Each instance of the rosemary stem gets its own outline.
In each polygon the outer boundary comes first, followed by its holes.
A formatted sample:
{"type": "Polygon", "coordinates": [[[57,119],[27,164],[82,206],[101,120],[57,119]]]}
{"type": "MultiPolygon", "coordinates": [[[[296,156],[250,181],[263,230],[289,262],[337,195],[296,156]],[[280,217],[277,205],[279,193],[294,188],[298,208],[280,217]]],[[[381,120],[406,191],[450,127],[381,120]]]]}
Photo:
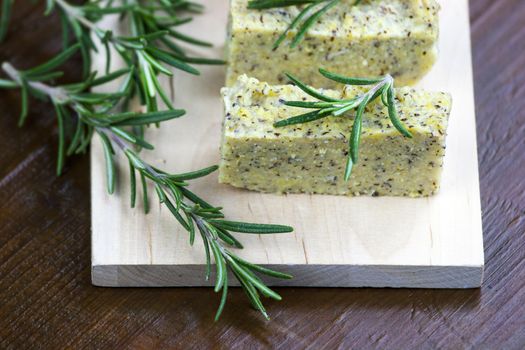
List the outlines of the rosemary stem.
{"type": "Polygon", "coordinates": [[[97,32],[101,30],[97,25],[87,19],[83,16],[81,11],[63,0],[54,0],[54,1],[62,10],[70,15],[80,22],[85,26],[94,31],[97,32]]]}
{"type": "MultiPolygon", "coordinates": [[[[41,82],[28,82],[27,84],[32,88],[50,97],[54,101],[61,103],[68,102],[69,98],[66,92],[61,88],[53,87],[41,82]]],[[[2,70],[14,81],[20,86],[24,85],[22,76],[18,70],[8,62],[2,62],[2,70]]]]}
{"type": "Polygon", "coordinates": [[[368,94],[369,96],[373,96],[376,92],[384,86],[388,84],[392,84],[394,80],[390,74],[385,75],[385,76],[382,81],[377,84],[371,89],[369,90],[368,94]]]}
{"type": "Polygon", "coordinates": [[[393,79],[391,75],[387,74],[388,75],[385,75],[383,79],[364,94],[363,95],[359,97],[359,103],[361,103],[366,98],[370,98],[375,95],[378,91],[386,85],[391,84],[392,84],[394,80],[393,79]]]}
{"type": "Polygon", "coordinates": [[[96,127],[97,131],[101,132],[105,134],[111,139],[111,141],[115,143],[122,152],[127,152],[125,151],[130,150],[130,147],[120,138],[113,133],[109,131],[109,129],[105,127],[96,127]]]}
{"type": "Polygon", "coordinates": [[[221,241],[215,236],[210,234],[209,230],[206,225],[203,219],[192,212],[188,212],[188,213],[193,220],[194,220],[197,225],[206,236],[206,238],[210,241],[214,241],[219,249],[222,255],[227,255],[227,252],[221,241]]]}
{"type": "MultiPolygon", "coordinates": [[[[106,134],[118,147],[121,151],[125,153],[127,151],[132,151],[134,152],[130,146],[129,147],[128,143],[105,127],[96,127],[97,129],[98,130],[106,134]]],[[[156,171],[153,167],[146,162],[142,161],[142,158],[141,160],[144,167],[149,173],[155,177],[162,178],[164,178],[164,176],[156,171]]]]}

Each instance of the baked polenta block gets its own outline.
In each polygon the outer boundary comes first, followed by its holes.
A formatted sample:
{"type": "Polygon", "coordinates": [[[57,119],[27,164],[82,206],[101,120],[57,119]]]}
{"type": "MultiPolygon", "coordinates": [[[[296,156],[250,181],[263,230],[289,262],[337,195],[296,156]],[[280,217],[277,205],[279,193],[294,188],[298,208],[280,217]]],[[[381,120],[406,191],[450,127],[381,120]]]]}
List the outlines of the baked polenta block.
{"type": "MultiPolygon", "coordinates": [[[[358,5],[354,5],[355,0],[344,0],[324,14],[308,31],[304,39],[294,48],[289,47],[289,40],[285,40],[275,51],[274,44],[303,7],[297,6],[261,10],[247,9],[248,0],[231,0],[227,46],[227,57],[228,63],[226,85],[229,86],[234,83],[239,75],[246,74],[271,84],[286,83],[284,72],[291,73],[305,83],[315,86],[333,87],[335,83],[328,83],[316,73],[321,68],[348,76],[365,77],[381,76],[388,73],[394,77],[399,86],[411,85],[419,80],[432,66],[437,59],[438,23],[439,5],[436,0],[363,0],[358,5]]],[[[289,32],[289,38],[293,36],[295,32],[289,32]]]]}
{"type": "MultiPolygon", "coordinates": [[[[446,131],[451,107],[451,96],[442,92],[431,92],[404,87],[396,89],[396,102],[399,118],[414,137],[410,138],[403,137],[391,124],[386,107],[376,100],[366,108],[363,121],[359,161],[354,167],[349,181],[344,181],[344,170],[348,152],[348,141],[355,113],[351,112],[339,117],[331,117],[308,123],[275,128],[273,123],[306,112],[302,108],[286,106],[283,101],[297,100],[312,101],[311,97],[294,85],[271,85],[242,75],[232,87],[221,89],[225,113],[222,130],[221,155],[219,181],[233,186],[262,192],[283,193],[312,193],[346,195],[398,196],[419,197],[433,195],[438,191],[445,150],[446,131]]],[[[323,94],[337,98],[351,98],[363,93],[365,89],[346,85],[342,90],[320,90],[323,94]]]]}

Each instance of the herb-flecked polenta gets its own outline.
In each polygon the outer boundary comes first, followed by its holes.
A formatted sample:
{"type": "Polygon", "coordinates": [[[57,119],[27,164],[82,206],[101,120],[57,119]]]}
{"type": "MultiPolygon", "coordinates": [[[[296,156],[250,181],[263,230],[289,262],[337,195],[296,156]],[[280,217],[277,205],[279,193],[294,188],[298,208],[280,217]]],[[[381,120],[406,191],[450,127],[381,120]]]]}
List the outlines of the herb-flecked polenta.
{"type": "Polygon", "coordinates": [[[419,80],[433,65],[437,57],[438,21],[439,5],[436,0],[362,0],[358,6],[353,6],[354,0],[344,0],[325,14],[309,30],[304,40],[296,47],[291,49],[285,40],[278,49],[274,50],[272,45],[302,8],[295,6],[263,10],[247,10],[247,0],[231,0],[227,54],[228,64],[226,83],[227,87],[234,83],[239,75],[246,74],[271,84],[286,83],[284,72],[291,73],[302,81],[315,86],[335,87],[334,83],[325,81],[317,72],[318,68],[326,68],[332,72],[350,76],[367,77],[380,76],[390,73],[395,79],[399,86],[411,85],[419,80]]]}
{"type": "MultiPolygon", "coordinates": [[[[438,191],[445,147],[446,132],[451,105],[450,94],[439,92],[429,92],[407,88],[396,88],[396,103],[400,118],[413,135],[413,139],[404,137],[390,124],[386,108],[378,101],[368,106],[363,117],[363,124],[359,163],[355,165],[350,180],[346,183],[343,178],[348,149],[348,140],[353,120],[353,112],[341,117],[328,117],[320,121],[274,129],[273,123],[305,112],[303,108],[284,106],[283,100],[313,100],[297,87],[290,85],[273,86],[242,75],[233,87],[222,89],[225,111],[223,127],[219,181],[238,187],[264,192],[283,193],[310,193],[352,195],[380,195],[417,197],[433,195],[438,191]]],[[[346,86],[342,91],[322,90],[324,94],[338,98],[349,98],[363,92],[363,88],[346,86]]]]}

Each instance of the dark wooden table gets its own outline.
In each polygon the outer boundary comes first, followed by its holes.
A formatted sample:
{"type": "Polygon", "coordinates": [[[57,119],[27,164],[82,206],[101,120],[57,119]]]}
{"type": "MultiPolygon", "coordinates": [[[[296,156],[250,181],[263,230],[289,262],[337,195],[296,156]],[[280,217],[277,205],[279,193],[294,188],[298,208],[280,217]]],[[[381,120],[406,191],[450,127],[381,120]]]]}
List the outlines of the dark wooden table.
{"type": "MultiPolygon", "coordinates": [[[[391,290],[357,289],[280,289],[285,301],[267,304],[273,319],[267,323],[251,308],[240,290],[233,290],[221,322],[213,324],[212,317],[218,302],[217,296],[208,289],[191,288],[171,289],[110,289],[93,287],[90,283],[90,181],[88,156],[78,157],[68,162],[65,175],[60,178],[55,177],[56,130],[52,107],[45,103],[35,102],[26,128],[16,128],[20,96],[15,92],[0,92],[0,277],[0,348],[109,348],[253,348],[258,347],[311,348],[454,348],[525,349],[525,100],[525,0],[471,0],[471,15],[476,95],[477,123],[486,266],[484,286],[479,290],[391,290]]],[[[42,18],[42,6],[18,0],[10,34],[6,43],[0,45],[0,61],[9,60],[19,67],[29,67],[51,56],[60,49],[59,28],[54,17],[42,18]]],[[[78,76],[76,61],[66,68],[71,77],[78,76]]]]}

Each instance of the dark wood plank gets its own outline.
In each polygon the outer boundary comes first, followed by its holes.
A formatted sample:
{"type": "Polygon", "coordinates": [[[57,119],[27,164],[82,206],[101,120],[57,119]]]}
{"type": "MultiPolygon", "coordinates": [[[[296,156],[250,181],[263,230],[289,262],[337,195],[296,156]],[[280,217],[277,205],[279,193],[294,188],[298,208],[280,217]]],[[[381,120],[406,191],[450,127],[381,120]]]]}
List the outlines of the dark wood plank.
{"type": "MultiPolygon", "coordinates": [[[[471,11],[482,200],[486,258],[485,284],[480,290],[446,290],[303,289],[299,288],[280,289],[285,301],[267,303],[273,321],[266,322],[255,312],[250,310],[241,291],[234,289],[221,323],[212,323],[212,316],[219,300],[209,289],[111,289],[97,288],[90,285],[90,244],[89,161],[85,155],[68,162],[65,175],[57,179],[55,175],[56,132],[51,107],[42,103],[35,103],[27,127],[19,130],[16,126],[19,98],[15,92],[0,93],[0,198],[0,348],[175,348],[192,346],[197,348],[222,347],[226,348],[269,347],[298,348],[469,348],[474,347],[520,349],[525,347],[525,235],[525,56],[525,2],[521,0],[471,0],[471,11]]],[[[0,62],[8,59],[20,67],[28,67],[41,61],[59,50],[58,27],[53,17],[41,18],[42,6],[17,1],[14,24],[7,42],[0,46],[0,62]]],[[[67,66],[68,75],[76,77],[78,61],[67,66]]]]}

